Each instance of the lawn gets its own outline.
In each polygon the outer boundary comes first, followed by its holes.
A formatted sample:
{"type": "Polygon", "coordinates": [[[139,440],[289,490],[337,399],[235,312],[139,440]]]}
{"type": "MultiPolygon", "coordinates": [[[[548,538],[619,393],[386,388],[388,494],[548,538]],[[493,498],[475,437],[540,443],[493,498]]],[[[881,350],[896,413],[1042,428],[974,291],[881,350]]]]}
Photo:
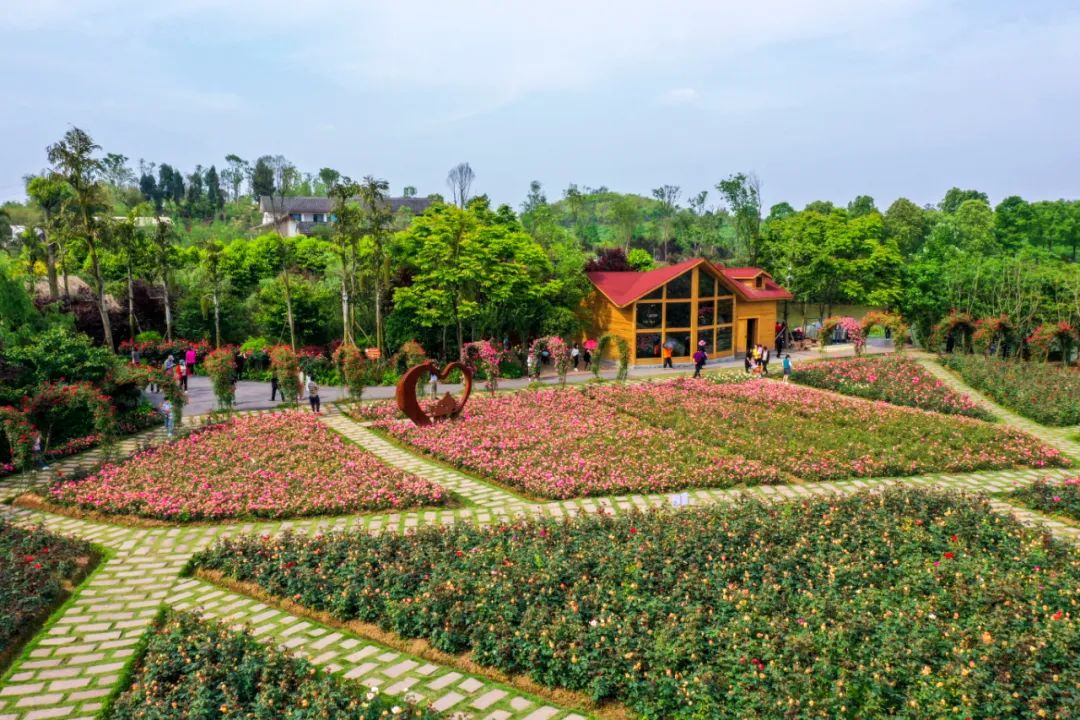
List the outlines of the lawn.
{"type": "Polygon", "coordinates": [[[321,674],[308,661],[286,655],[259,642],[248,631],[238,632],[183,612],[167,615],[150,634],[145,650],[131,679],[131,685],[119,696],[108,715],[109,720],[165,720],[233,718],[321,718],[349,720],[372,720],[390,718],[401,720],[435,720],[440,714],[372,692],[364,686],[321,674]]]}
{"type": "Polygon", "coordinates": [[[807,363],[792,372],[791,380],[800,384],[871,400],[876,400],[948,414],[962,415],[992,421],[993,416],[978,406],[969,396],[953,391],[944,383],[930,374],[920,363],[902,355],[890,354],[807,363]]]}
{"type": "Polygon", "coordinates": [[[1044,480],[1039,480],[1031,485],[1014,491],[1008,494],[1008,498],[1021,504],[1043,513],[1054,515],[1060,515],[1075,521],[1080,521],[1080,476],[1059,482],[1044,480]]]}
{"type": "Polygon", "coordinates": [[[958,373],[965,382],[1003,406],[1034,421],[1051,426],[1067,426],[1080,424],[1080,368],[1047,363],[997,359],[974,355],[954,355],[942,357],[942,363],[948,368],[958,373]]]}
{"type": "Polygon", "coordinates": [[[404,508],[442,504],[448,499],[445,488],[386,465],[366,451],[344,440],[309,413],[284,412],[244,416],[138,454],[123,463],[107,465],[87,477],[60,481],[49,490],[49,500],[89,510],[176,521],[261,517],[275,518],[404,508]]]}
{"type": "Polygon", "coordinates": [[[0,517],[0,669],[9,661],[19,642],[29,636],[27,630],[37,627],[72,588],[72,584],[76,582],[90,570],[95,559],[95,553],[87,543],[74,539],[57,536],[39,528],[23,528],[14,526],[0,517]]]}
{"type": "Polygon", "coordinates": [[[422,427],[386,418],[375,425],[405,444],[481,476],[532,495],[553,498],[663,491],[689,487],[709,487],[978,470],[1019,466],[1067,465],[1059,452],[1018,431],[980,421],[843,397],[809,388],[769,381],[719,383],[708,380],[673,381],[526,392],[471,399],[464,420],[422,427]]]}
{"type": "Polygon", "coordinates": [[[648,718],[795,717],[860,718],[889,716],[979,718],[1073,717],[1080,702],[1080,623],[1076,620],[1080,569],[1074,549],[992,511],[986,499],[957,493],[898,488],[775,504],[753,501],[695,509],[583,515],[562,519],[519,519],[484,528],[467,525],[422,528],[414,533],[237,536],[195,556],[195,564],[345,621],[359,620],[450,653],[469,653],[472,660],[510,674],[524,674],[545,686],[587,692],[597,701],[613,700],[648,718]]]}

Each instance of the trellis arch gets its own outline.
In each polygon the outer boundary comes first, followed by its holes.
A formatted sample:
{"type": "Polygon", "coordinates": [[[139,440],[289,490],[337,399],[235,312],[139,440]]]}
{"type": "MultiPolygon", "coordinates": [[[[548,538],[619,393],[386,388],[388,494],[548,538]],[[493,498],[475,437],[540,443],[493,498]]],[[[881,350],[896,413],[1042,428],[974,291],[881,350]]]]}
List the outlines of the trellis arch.
{"type": "Polygon", "coordinates": [[[535,339],[529,348],[529,355],[532,359],[532,380],[538,380],[541,372],[540,354],[545,348],[549,352],[561,384],[565,384],[566,376],[569,370],[571,360],[569,347],[560,336],[545,336],[535,339]]]}
{"type": "Polygon", "coordinates": [[[818,336],[820,349],[823,354],[826,347],[829,343],[834,330],[839,326],[845,329],[854,346],[856,355],[861,355],[865,346],[865,339],[861,324],[851,316],[832,316],[824,320],[818,336]]]}
{"type": "Polygon", "coordinates": [[[990,347],[998,343],[994,350],[1004,357],[1007,351],[1007,347],[1015,341],[1016,327],[1005,313],[997,317],[989,318],[982,318],[976,321],[974,330],[971,339],[973,349],[981,354],[988,354],[990,347]]]}
{"type": "Polygon", "coordinates": [[[27,418],[26,414],[11,406],[2,406],[0,410],[0,426],[8,443],[12,458],[12,464],[17,468],[25,468],[30,462],[34,436],[37,431],[27,418]]]}
{"type": "Polygon", "coordinates": [[[880,327],[888,330],[891,334],[894,349],[899,352],[903,351],[910,328],[899,314],[882,311],[872,311],[865,314],[860,322],[860,326],[863,338],[867,338],[874,327],[880,327]]]}
{"type": "Polygon", "coordinates": [[[1044,362],[1048,360],[1049,354],[1055,343],[1061,348],[1063,364],[1067,365],[1073,344],[1080,342],[1080,328],[1075,327],[1066,321],[1056,323],[1045,323],[1038,326],[1026,339],[1027,344],[1032,356],[1044,362]]]}
{"type": "Polygon", "coordinates": [[[601,358],[604,352],[613,341],[619,354],[619,364],[615,380],[621,382],[627,379],[630,360],[630,347],[626,339],[618,335],[609,333],[600,337],[597,342],[596,359],[592,364],[592,371],[595,379],[599,379],[601,358]]]}
{"type": "Polygon", "coordinates": [[[125,376],[131,378],[142,390],[151,384],[159,387],[164,398],[170,402],[172,410],[172,417],[174,424],[178,429],[182,419],[184,406],[186,402],[186,397],[173,373],[166,372],[160,367],[152,365],[141,365],[137,366],[126,366],[122,372],[125,376]]]}
{"type": "Polygon", "coordinates": [[[955,333],[959,331],[963,351],[970,354],[973,350],[972,337],[976,328],[975,321],[969,313],[958,312],[953,310],[940,322],[932,330],[929,343],[930,349],[942,352],[951,352],[947,349],[947,344],[950,337],[955,337],[955,333]]]}

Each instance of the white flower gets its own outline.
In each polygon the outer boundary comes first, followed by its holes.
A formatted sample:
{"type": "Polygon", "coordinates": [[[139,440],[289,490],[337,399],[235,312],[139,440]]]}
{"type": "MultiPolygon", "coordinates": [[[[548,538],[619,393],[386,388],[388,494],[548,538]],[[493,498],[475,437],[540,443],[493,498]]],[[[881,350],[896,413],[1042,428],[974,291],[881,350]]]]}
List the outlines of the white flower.
{"type": "Polygon", "coordinates": [[[401,713],[403,709],[399,706],[393,706],[391,710],[392,714],[396,715],[401,713]]]}

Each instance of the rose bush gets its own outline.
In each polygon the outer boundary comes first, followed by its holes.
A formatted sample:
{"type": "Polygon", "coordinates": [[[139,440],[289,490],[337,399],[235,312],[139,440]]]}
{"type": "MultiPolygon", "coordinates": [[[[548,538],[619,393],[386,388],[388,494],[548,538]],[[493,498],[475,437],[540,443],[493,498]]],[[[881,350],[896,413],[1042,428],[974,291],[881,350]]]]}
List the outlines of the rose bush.
{"type": "Polygon", "coordinates": [[[85,570],[93,552],[88,544],[80,540],[61,537],[47,532],[41,527],[27,529],[13,526],[6,520],[0,517],[0,657],[5,656],[12,641],[28,626],[40,622],[64,594],[64,585],[85,570]]]}
{"type": "Polygon", "coordinates": [[[58,481],[49,491],[51,500],[91,510],[178,521],[246,517],[280,517],[353,512],[443,504],[447,493],[442,487],[381,463],[375,456],[350,443],[309,414],[286,412],[247,416],[201,430],[173,442],[144,451],[119,464],[109,464],[85,478],[58,481]]]}
{"type": "Polygon", "coordinates": [[[186,613],[173,613],[166,616],[150,634],[145,651],[132,678],[132,683],[110,709],[109,720],[185,720],[189,718],[329,718],[347,720],[434,720],[438,713],[370,691],[364,686],[318,672],[315,666],[303,659],[293,657],[260,643],[248,630],[239,632],[186,613]]]}
{"type": "Polygon", "coordinates": [[[412,533],[243,536],[225,540],[194,558],[198,567],[219,572],[344,621],[359,620],[451,653],[469,652],[471,659],[511,674],[526,674],[543,685],[587,692],[596,700],[615,699],[642,717],[683,719],[740,717],[845,718],[997,718],[1072,717],[1080,699],[1078,592],[1080,576],[1075,550],[992,510],[987,500],[956,493],[897,488],[782,503],[757,502],[683,510],[581,515],[565,519],[517,519],[482,528],[469,525],[429,526],[412,533]]]}
{"type": "Polygon", "coordinates": [[[879,355],[808,363],[792,372],[791,380],[800,384],[872,400],[881,400],[897,405],[909,406],[949,414],[956,414],[992,421],[993,416],[981,408],[969,397],[951,390],[945,383],[934,377],[917,362],[899,355],[879,355]]]}
{"type": "Polygon", "coordinates": [[[1080,424],[1080,368],[1013,360],[1004,360],[974,355],[954,355],[941,357],[942,364],[960,375],[965,382],[1003,406],[1039,423],[1052,426],[1066,426],[1080,424]]]}
{"type": "Polygon", "coordinates": [[[1067,465],[1060,452],[1019,431],[974,420],[838,396],[803,387],[773,382],[715,383],[708,380],[678,380],[651,384],[590,386],[586,388],[516,393],[500,397],[471,399],[462,421],[419,427],[387,418],[374,423],[400,441],[464,469],[534,495],[559,499],[579,496],[664,491],[688,487],[720,487],[800,480],[829,480],[853,477],[895,476],[942,471],[954,472],[1023,466],[1067,465]]]}
{"type": "Polygon", "coordinates": [[[1056,515],[1061,515],[1080,522],[1080,476],[1059,482],[1055,482],[1043,479],[1037,481],[1031,485],[1012,492],[1009,497],[1031,508],[1041,512],[1056,515]]]}

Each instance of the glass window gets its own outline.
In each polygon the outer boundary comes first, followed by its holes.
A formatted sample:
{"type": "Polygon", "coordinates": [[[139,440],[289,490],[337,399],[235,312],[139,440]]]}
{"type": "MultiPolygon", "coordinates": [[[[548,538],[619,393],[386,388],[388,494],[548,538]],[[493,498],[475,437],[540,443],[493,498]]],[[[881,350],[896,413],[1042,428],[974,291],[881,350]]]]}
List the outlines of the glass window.
{"type": "Polygon", "coordinates": [[[673,356],[678,357],[684,357],[688,356],[692,353],[691,346],[691,337],[689,331],[677,331],[665,333],[665,345],[669,343],[673,343],[673,356]]]}
{"type": "Polygon", "coordinates": [[[732,346],[732,326],[722,327],[716,329],[716,352],[726,352],[731,350],[732,346]]]}
{"type": "Polygon", "coordinates": [[[713,297],[718,294],[717,279],[706,271],[699,271],[699,297],[713,297]]]}
{"type": "Polygon", "coordinates": [[[711,326],[715,324],[715,301],[708,299],[698,301],[697,322],[699,326],[711,326]]]}
{"type": "Polygon", "coordinates": [[[698,341],[695,345],[694,350],[696,351],[699,347],[708,353],[714,352],[713,348],[714,344],[714,328],[706,328],[704,329],[699,329],[697,336],[698,341]],[[701,346],[701,341],[705,341],[705,345],[701,346]]]}
{"type": "Polygon", "coordinates": [[[661,357],[661,333],[637,333],[636,358],[657,358],[661,357]]]}
{"type": "Polygon", "coordinates": [[[636,327],[639,329],[652,329],[661,327],[661,311],[662,307],[661,303],[642,303],[640,302],[636,304],[636,327]]]}
{"type": "Polygon", "coordinates": [[[733,303],[732,298],[717,300],[716,322],[719,324],[731,323],[733,320],[733,303]]]}
{"type": "Polygon", "coordinates": [[[659,300],[663,298],[663,294],[664,286],[661,286],[655,290],[644,297],[644,299],[652,300],[653,299],[659,300]]]}
{"type": "MultiPolygon", "coordinates": [[[[666,316],[665,327],[674,328],[690,327],[691,323],[691,302],[668,302],[666,305],[666,316]]],[[[639,328],[641,326],[639,321],[639,328]]]]}
{"type": "Polygon", "coordinates": [[[674,279],[667,284],[667,299],[689,299],[692,295],[692,273],[688,272],[674,279]]]}

